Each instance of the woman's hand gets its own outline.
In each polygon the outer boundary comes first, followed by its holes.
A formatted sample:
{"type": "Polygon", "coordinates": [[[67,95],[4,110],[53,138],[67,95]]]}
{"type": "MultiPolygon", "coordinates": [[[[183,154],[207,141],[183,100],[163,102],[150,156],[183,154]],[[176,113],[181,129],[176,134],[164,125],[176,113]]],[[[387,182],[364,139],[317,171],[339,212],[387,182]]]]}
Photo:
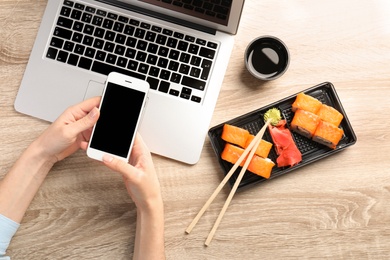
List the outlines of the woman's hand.
{"type": "Polygon", "coordinates": [[[42,134],[35,142],[35,145],[45,157],[49,161],[53,163],[62,160],[75,152],[81,148],[86,150],[88,145],[89,139],[94,125],[98,119],[100,114],[98,108],[101,97],[96,97],[84,101],[65,110],[42,134]]]}
{"type": "Polygon", "coordinates": [[[151,155],[148,149],[139,134],[137,134],[130,157],[129,163],[119,159],[107,155],[103,156],[103,161],[106,166],[115,171],[119,172],[122,176],[129,194],[133,200],[137,207],[137,225],[133,259],[135,260],[142,259],[165,259],[164,234],[164,215],[163,204],[159,181],[153,163],[151,155]]]}
{"type": "Polygon", "coordinates": [[[159,181],[155,170],[151,155],[141,136],[137,133],[131,153],[129,163],[127,163],[122,160],[106,155],[103,158],[104,164],[113,170],[119,172],[122,176],[126,187],[129,194],[139,209],[144,210],[149,210],[154,207],[161,207],[162,203],[160,187],[159,181]]]}

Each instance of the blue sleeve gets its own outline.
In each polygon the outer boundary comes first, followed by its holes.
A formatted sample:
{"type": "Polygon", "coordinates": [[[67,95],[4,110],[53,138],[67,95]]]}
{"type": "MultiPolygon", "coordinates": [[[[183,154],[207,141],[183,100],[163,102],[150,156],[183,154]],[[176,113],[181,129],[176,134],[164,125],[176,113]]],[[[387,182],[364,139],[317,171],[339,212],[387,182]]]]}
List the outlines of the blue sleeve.
{"type": "Polygon", "coordinates": [[[10,258],[6,256],[5,255],[7,249],[9,245],[12,238],[16,232],[20,225],[12,220],[0,214],[0,260],[9,260],[10,258]]]}

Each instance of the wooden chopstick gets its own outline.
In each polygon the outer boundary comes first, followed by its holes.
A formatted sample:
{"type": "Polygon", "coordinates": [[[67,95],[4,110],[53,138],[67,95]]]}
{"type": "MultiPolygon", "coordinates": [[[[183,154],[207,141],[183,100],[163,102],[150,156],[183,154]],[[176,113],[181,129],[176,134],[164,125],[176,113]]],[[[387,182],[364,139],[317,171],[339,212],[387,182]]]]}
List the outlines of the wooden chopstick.
{"type": "Polygon", "coordinates": [[[238,177],[235,182],[231,191],[215,223],[206,240],[205,245],[208,246],[213,238],[214,235],[227,209],[240,183],[244,175],[249,164],[253,157],[256,150],[260,143],[266,129],[271,120],[269,119],[266,123],[258,133],[253,141],[255,144],[250,150],[250,152],[240,172],[238,177]]]}
{"type": "Polygon", "coordinates": [[[227,203],[225,203],[226,208],[221,211],[219,218],[213,228],[209,235],[208,241],[206,241],[206,245],[209,244],[223,216],[224,212],[227,208],[234,194],[237,189],[240,182],[249,164],[250,160],[253,156],[254,153],[262,138],[267,127],[271,120],[268,120],[249,145],[244,151],[237,161],[230,170],[210,197],[206,202],[199,212],[185,231],[188,235],[190,233],[199,220],[223,187],[231,177],[240,164],[245,159],[249,152],[253,151],[253,152],[249,160],[246,161],[243,168],[240,173],[238,178],[235,183],[232,190],[229,195],[227,203]],[[235,186],[236,187],[233,193],[232,192],[235,186]]]}

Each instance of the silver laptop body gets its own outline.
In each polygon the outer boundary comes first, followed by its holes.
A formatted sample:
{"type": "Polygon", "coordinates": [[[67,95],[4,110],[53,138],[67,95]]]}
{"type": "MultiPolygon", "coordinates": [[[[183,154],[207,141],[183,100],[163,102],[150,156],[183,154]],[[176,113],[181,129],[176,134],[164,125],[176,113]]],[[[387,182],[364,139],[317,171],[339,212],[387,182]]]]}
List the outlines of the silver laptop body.
{"type": "Polygon", "coordinates": [[[112,70],[147,80],[151,86],[147,107],[139,130],[151,152],[189,164],[195,164],[199,159],[233,46],[233,36],[236,32],[245,0],[165,0],[161,1],[153,0],[100,1],[86,0],[79,1],[49,0],[38,33],[20,88],[15,101],[15,110],[48,121],[54,121],[66,108],[92,96],[101,95],[106,76],[112,70]],[[203,55],[201,61],[194,56],[203,55]]]}

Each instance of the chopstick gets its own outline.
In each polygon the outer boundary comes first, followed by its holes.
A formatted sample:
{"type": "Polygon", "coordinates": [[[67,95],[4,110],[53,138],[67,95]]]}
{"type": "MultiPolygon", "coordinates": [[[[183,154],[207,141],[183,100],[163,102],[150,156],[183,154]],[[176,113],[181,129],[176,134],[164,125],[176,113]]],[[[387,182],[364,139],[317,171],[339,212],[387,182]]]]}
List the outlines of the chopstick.
{"type": "Polygon", "coordinates": [[[194,219],[191,223],[187,228],[185,232],[189,234],[220,191],[227,182],[244,159],[246,158],[244,165],[241,170],[227,199],[216,221],[206,240],[205,245],[208,246],[212,239],[234,195],[238,187],[255,152],[263,136],[265,131],[271,120],[269,118],[261,129],[233,166],[210,197],[206,202],[194,219]],[[247,159],[246,156],[250,153],[247,159]]]}

